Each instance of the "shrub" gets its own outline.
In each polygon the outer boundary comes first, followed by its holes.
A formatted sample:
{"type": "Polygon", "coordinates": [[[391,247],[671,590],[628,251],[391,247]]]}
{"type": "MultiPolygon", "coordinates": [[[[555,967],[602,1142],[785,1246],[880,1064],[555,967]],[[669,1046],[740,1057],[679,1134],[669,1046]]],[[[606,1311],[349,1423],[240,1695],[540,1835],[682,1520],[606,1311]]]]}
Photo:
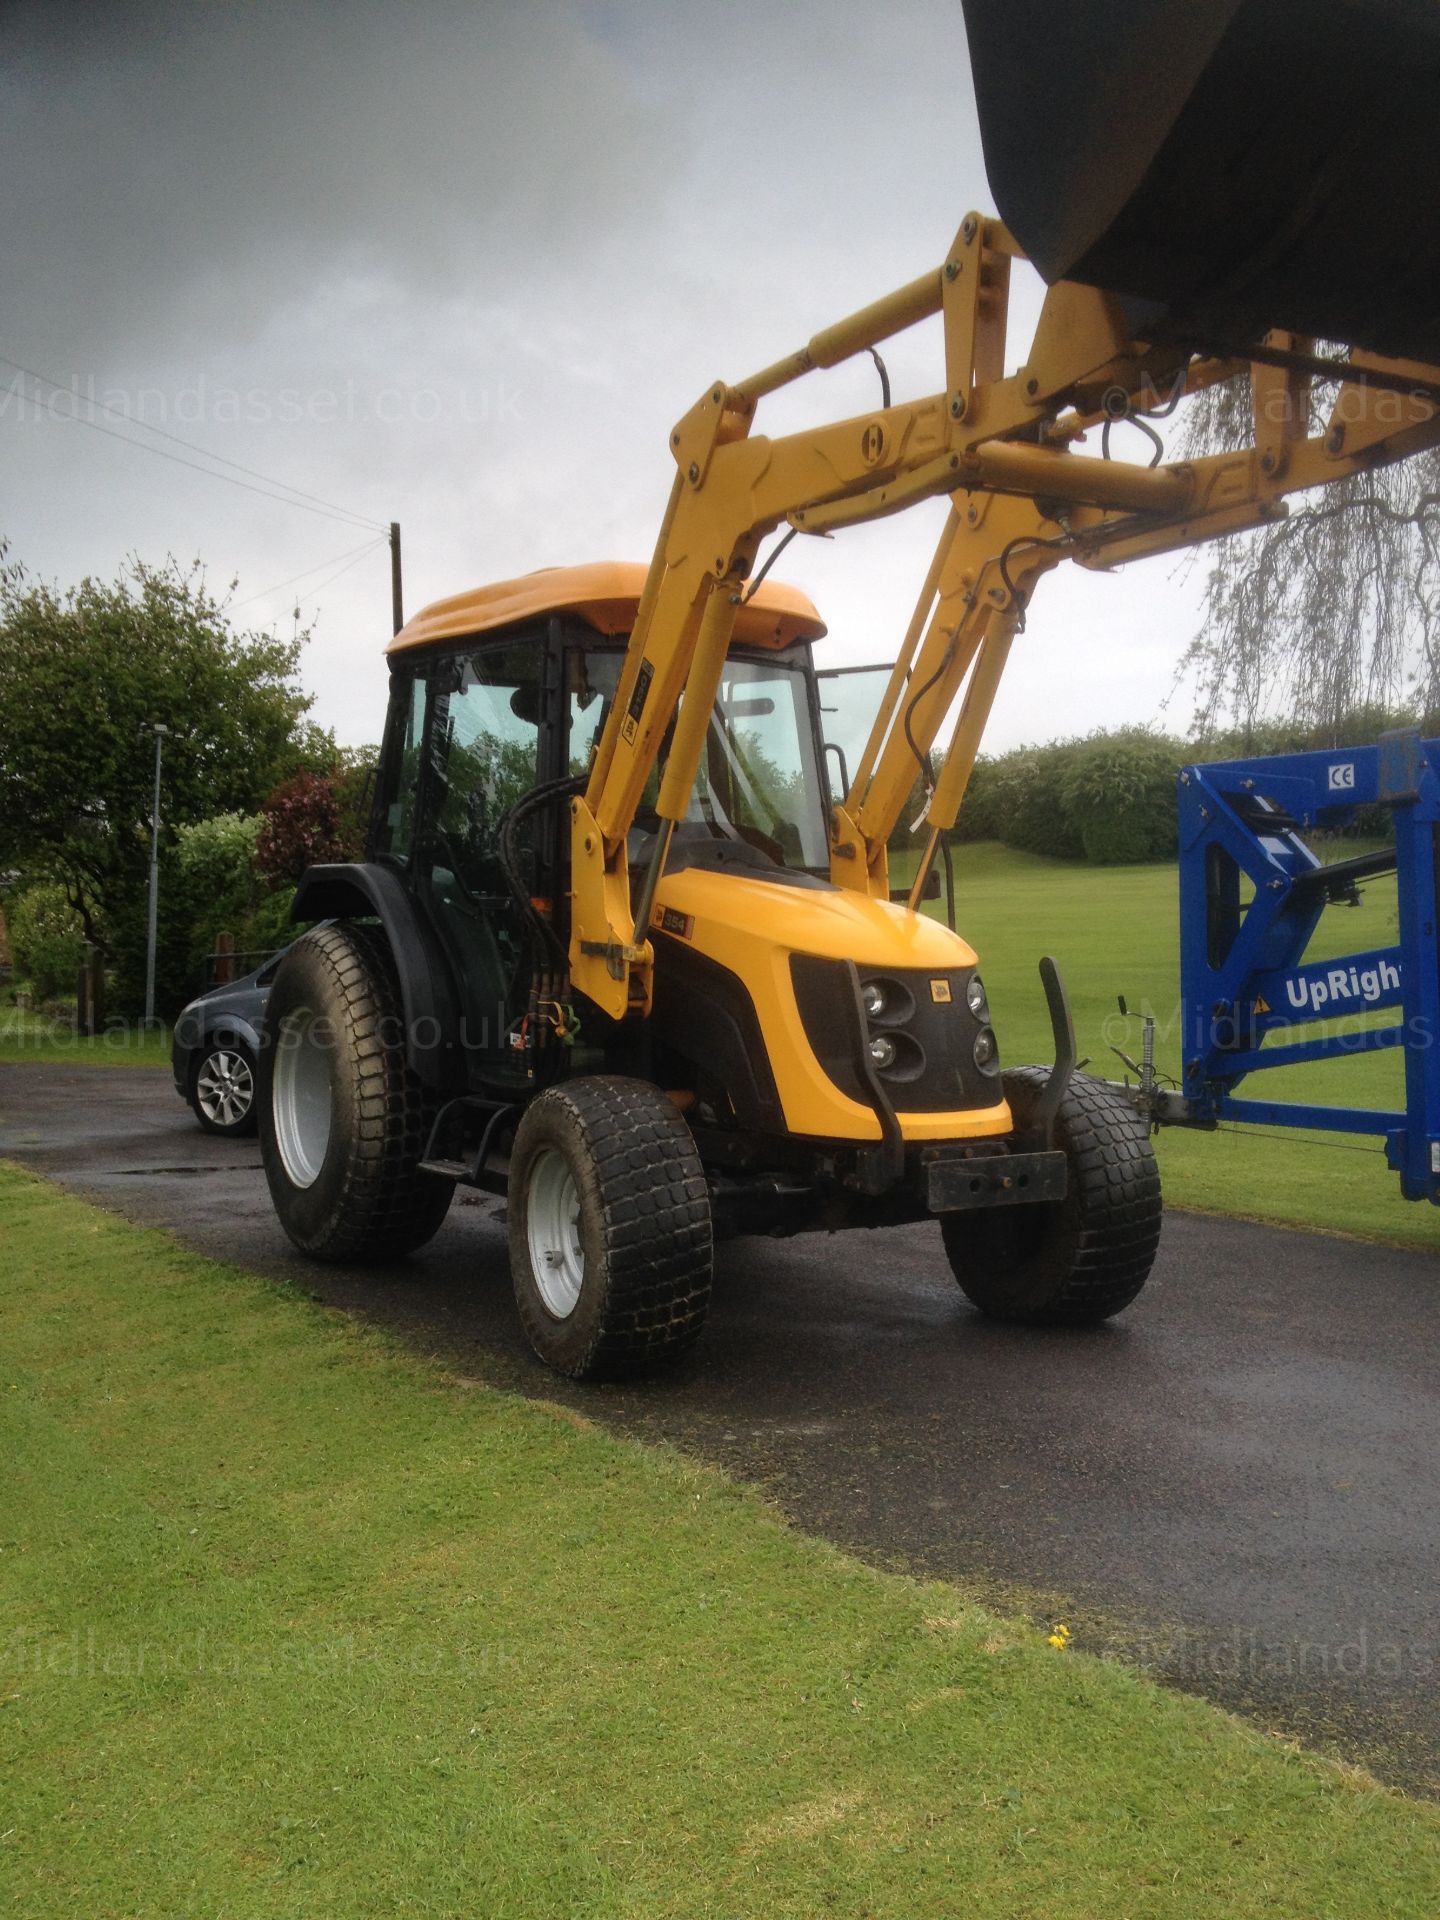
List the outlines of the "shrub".
{"type": "Polygon", "coordinates": [[[339,841],[342,849],[340,857],[347,860],[359,860],[363,857],[368,831],[370,810],[379,758],[379,747],[369,746],[356,749],[341,749],[331,776],[339,813],[339,841]]]}
{"type": "Polygon", "coordinates": [[[258,904],[263,890],[254,859],[262,822],[260,815],[224,814],[178,830],[176,852],[176,865],[188,928],[185,962],[189,978],[197,985],[204,979],[206,963],[220,932],[238,933],[258,904]]]}
{"type": "Polygon", "coordinates": [[[1069,748],[1058,781],[1060,799],[1071,830],[1078,834],[1085,859],[1093,864],[1130,864],[1174,858],[1176,851],[1176,777],[1187,756],[1181,741],[1139,729],[1095,734],[1069,748]]]}
{"type": "Polygon", "coordinates": [[[984,776],[986,803],[998,837],[1009,845],[1030,852],[1062,858],[1082,859],[1084,850],[1079,834],[1067,816],[1062,793],[1062,781],[1073,743],[1061,741],[1045,747],[1021,747],[988,762],[984,776]]]}
{"type": "Polygon", "coordinates": [[[237,949],[251,954],[276,950],[287,945],[296,938],[302,929],[289,918],[295,894],[295,887],[286,887],[264,895],[255,909],[241,924],[237,932],[237,949]]]}
{"type": "Polygon", "coordinates": [[[303,771],[276,789],[265,802],[255,855],[258,870],[273,889],[295,885],[309,865],[346,858],[340,807],[332,778],[303,771]]]}
{"type": "Polygon", "coordinates": [[[996,802],[995,760],[986,756],[976,760],[951,837],[958,843],[1002,839],[1001,818],[996,802]]]}
{"type": "Polygon", "coordinates": [[[41,881],[7,903],[6,918],[15,973],[29,981],[37,997],[73,994],[84,953],[84,933],[80,917],[70,903],[63,885],[41,881]]]}
{"type": "Polygon", "coordinates": [[[955,838],[964,841],[995,839],[1022,850],[1053,857],[1111,864],[1171,858],[1175,851],[1175,779],[1188,754],[1182,742],[1138,727],[1015,749],[978,760],[956,825],[955,838]]]}

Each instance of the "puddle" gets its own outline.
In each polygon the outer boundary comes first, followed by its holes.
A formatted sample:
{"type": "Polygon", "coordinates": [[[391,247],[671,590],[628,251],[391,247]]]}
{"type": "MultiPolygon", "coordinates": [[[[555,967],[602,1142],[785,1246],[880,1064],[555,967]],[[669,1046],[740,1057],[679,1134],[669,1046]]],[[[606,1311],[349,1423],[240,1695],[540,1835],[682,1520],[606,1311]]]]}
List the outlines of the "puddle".
{"type": "Polygon", "coordinates": [[[235,1163],[110,1169],[111,1177],[159,1177],[192,1176],[216,1173],[231,1173],[263,1171],[262,1162],[249,1163],[235,1163]]]}

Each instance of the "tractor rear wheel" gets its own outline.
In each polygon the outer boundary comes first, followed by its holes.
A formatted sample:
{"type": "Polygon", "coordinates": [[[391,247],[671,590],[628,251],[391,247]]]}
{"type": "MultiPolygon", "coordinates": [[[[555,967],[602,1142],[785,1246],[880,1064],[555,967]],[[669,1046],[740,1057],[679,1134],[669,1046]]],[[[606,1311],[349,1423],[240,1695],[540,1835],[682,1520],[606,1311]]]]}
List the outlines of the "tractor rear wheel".
{"type": "Polygon", "coordinates": [[[690,1132],[672,1100],[648,1082],[613,1076],[584,1076],[552,1087],[530,1103],[517,1130],[509,1171],[508,1228],[513,1282],[522,1323],[536,1354],[552,1368],[573,1378],[590,1379],[646,1371],[674,1358],[694,1341],[704,1325],[711,1285],[712,1233],[708,1185],[690,1132]]]}
{"type": "Polygon", "coordinates": [[[400,993],[388,944],[377,930],[350,922],[315,929],[298,941],[280,964],[267,1003],[259,1108],[262,1159],[275,1210],[288,1236],[303,1253],[326,1262],[376,1262],[404,1255],[430,1240],[445,1218],[455,1183],[419,1169],[433,1115],[431,1103],[406,1061],[400,993]]]}
{"type": "MultiPolygon", "coordinates": [[[[1109,1318],[1130,1304],[1145,1285],[1157,1250],[1162,1214],[1160,1179],[1146,1122],[1123,1098],[1101,1081],[1078,1073],[1072,1077],[1056,1118],[1055,1143],[1068,1157],[1068,1190],[1063,1201],[948,1214],[941,1219],[945,1247],[958,1284],[976,1307],[993,1318],[1032,1324],[1082,1325],[1109,1318]]],[[[1004,1088],[1019,1130],[1026,1128],[1048,1076],[1048,1068],[1031,1066],[1008,1071],[1004,1088]]]]}

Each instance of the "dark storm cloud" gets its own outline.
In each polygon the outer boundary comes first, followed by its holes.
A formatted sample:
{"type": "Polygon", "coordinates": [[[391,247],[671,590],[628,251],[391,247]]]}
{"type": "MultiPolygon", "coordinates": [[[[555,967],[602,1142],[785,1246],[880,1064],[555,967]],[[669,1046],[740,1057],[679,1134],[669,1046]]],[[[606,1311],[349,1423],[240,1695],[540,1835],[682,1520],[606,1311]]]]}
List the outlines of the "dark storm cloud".
{"type": "Polygon", "coordinates": [[[564,4],[469,5],[197,4],[193,3],[100,8],[24,5],[4,15],[5,72],[0,84],[0,178],[4,178],[7,269],[0,317],[10,341],[71,360],[144,339],[148,347],[244,339],[277,307],[340,277],[383,276],[443,297],[500,283],[539,246],[583,256],[608,221],[643,214],[663,189],[664,113],[642,102],[612,55],[564,4]]]}
{"type": "MultiPolygon", "coordinates": [[[[488,0],[357,0],[214,0],[97,6],[0,3],[0,351],[115,406],[135,437],[88,429],[85,400],[37,405],[32,384],[0,365],[0,537],[31,571],[63,583],[116,572],[128,554],[202,556],[215,580],[235,578],[242,621],[320,623],[304,664],[322,718],[351,740],[373,737],[383,703],[390,578],[382,545],[352,561],[358,530],[177,465],[174,441],[144,440],[144,422],[377,521],[404,522],[408,605],[557,562],[648,554],[669,481],[669,428],[716,376],[740,377],[941,258],[965,209],[987,204],[957,0],[488,0]]],[[[1154,631],[1154,579],[1138,583],[1135,660],[1116,641],[1117,582],[1056,582],[1072,616],[1048,631],[1041,611],[1002,691],[998,724],[1023,738],[1064,679],[1078,690],[1062,724],[1077,729],[1170,683],[1154,631]],[[1104,639],[1073,665],[1074,629],[1088,622],[1104,639]]],[[[923,514],[788,549],[782,571],[816,595],[832,624],[831,656],[860,659],[892,648],[935,536],[923,514]]],[[[863,358],[767,401],[760,429],[771,433],[874,405],[876,372],[863,358]]],[[[885,347],[897,396],[930,391],[944,379],[934,322],[885,347]]]]}

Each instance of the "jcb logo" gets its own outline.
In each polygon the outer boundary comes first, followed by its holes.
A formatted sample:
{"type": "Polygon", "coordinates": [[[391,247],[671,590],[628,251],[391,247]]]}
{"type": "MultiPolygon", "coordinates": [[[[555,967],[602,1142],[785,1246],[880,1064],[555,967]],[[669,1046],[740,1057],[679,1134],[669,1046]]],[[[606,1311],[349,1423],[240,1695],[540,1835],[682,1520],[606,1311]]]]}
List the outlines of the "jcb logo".
{"type": "Polygon", "coordinates": [[[1331,792],[1353,791],[1356,783],[1355,776],[1356,771],[1354,763],[1332,764],[1328,770],[1328,787],[1331,792]]]}

